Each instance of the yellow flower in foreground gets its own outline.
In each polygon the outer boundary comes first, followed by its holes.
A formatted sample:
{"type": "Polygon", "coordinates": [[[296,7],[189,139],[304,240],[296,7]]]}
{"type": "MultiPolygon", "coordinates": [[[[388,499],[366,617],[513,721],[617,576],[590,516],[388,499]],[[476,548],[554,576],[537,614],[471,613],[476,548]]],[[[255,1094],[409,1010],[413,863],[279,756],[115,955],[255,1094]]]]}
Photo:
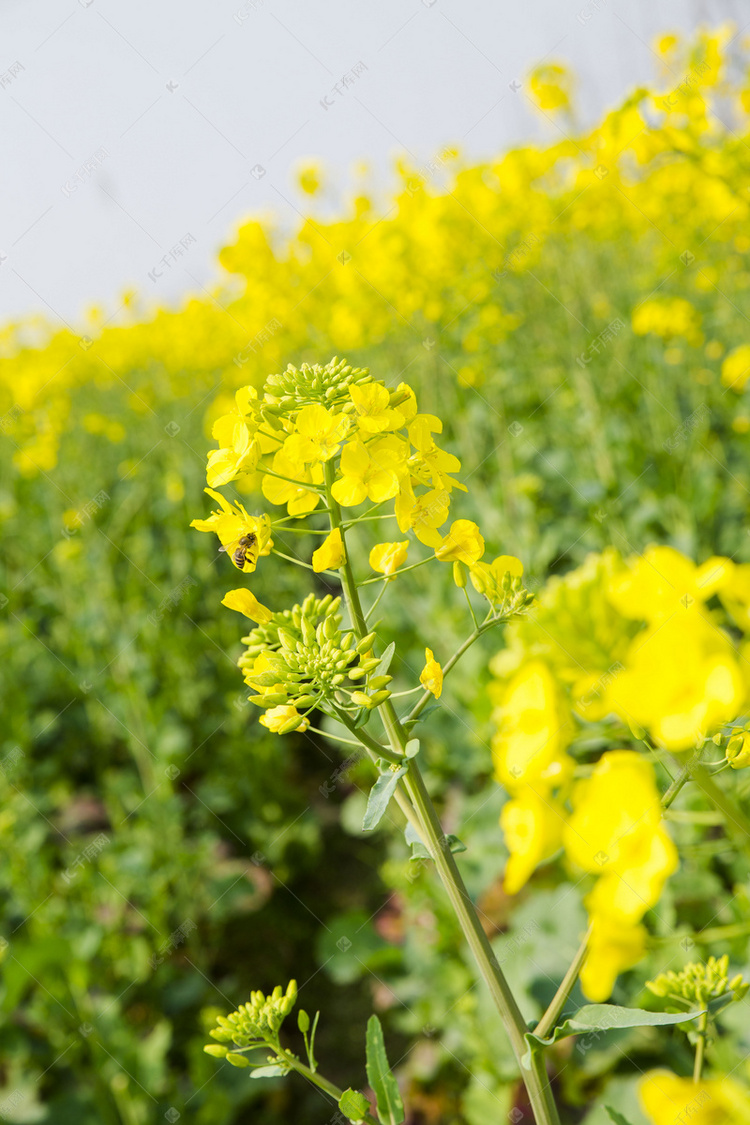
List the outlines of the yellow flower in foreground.
{"type": "Polygon", "coordinates": [[[256,597],[247,589],[242,588],[228,591],[221,603],[229,608],[237,611],[259,624],[264,624],[271,620],[272,612],[258,601],[256,597]]]}
{"type": "Polygon", "coordinates": [[[369,555],[369,563],[371,568],[390,577],[394,576],[396,571],[406,562],[408,551],[408,540],[381,543],[372,548],[369,555]]]}
{"type": "Polygon", "coordinates": [[[241,503],[233,504],[219,493],[207,487],[204,491],[220,503],[220,508],[212,513],[207,519],[193,520],[190,526],[204,532],[216,532],[222,544],[221,549],[227,552],[233,563],[237,568],[247,573],[255,571],[259,557],[270,554],[273,544],[270,533],[270,521],[268,516],[251,517],[241,503]]]}
{"type": "Polygon", "coordinates": [[[470,566],[478,561],[485,552],[485,543],[477,525],[470,520],[460,519],[453,522],[449,531],[443,538],[441,543],[435,551],[436,557],[442,561],[460,561],[470,566]]]}
{"type": "Polygon", "coordinates": [[[400,411],[390,407],[390,392],[382,383],[372,382],[362,385],[353,385],[349,387],[349,394],[356,408],[357,422],[360,430],[366,433],[373,434],[400,429],[405,425],[404,414],[400,411]]]}
{"type": "Polygon", "coordinates": [[[288,437],[284,444],[284,452],[292,461],[302,465],[312,462],[324,462],[330,460],[338,451],[339,447],[349,428],[349,418],[344,414],[336,414],[319,404],[309,404],[300,410],[296,418],[296,432],[288,437]]]}
{"type": "Polygon", "coordinates": [[[399,481],[406,458],[405,442],[394,436],[379,439],[366,445],[360,440],[349,442],[343,448],[340,463],[341,477],[334,482],[331,492],[338,503],[346,507],[356,506],[368,498],[375,504],[395,497],[399,489],[399,481]]]}
{"type": "Polygon", "coordinates": [[[580,982],[583,993],[590,1001],[598,1003],[606,1001],[611,995],[618,975],[634,966],[645,956],[647,932],[644,926],[639,923],[629,925],[605,915],[599,916],[591,914],[590,920],[594,926],[589,940],[587,957],[580,975],[580,982]]]}
{"type": "Polygon", "coordinates": [[[207,482],[213,488],[228,483],[244,472],[250,472],[256,467],[261,451],[261,446],[255,438],[257,423],[254,418],[254,410],[257,393],[253,387],[242,387],[235,394],[235,411],[217,418],[212,429],[212,435],[219,443],[220,448],[209,452],[207,466],[207,482]]]}
{"type": "Polygon", "coordinates": [[[728,637],[702,614],[675,615],[662,623],[656,623],[633,640],[627,653],[624,670],[613,679],[607,690],[607,701],[610,707],[626,721],[648,729],[658,743],[671,750],[689,749],[721,725],[735,719],[743,706],[746,692],[739,666],[728,637]]]}
{"type": "Polygon", "coordinates": [[[407,481],[402,487],[396,500],[395,511],[399,528],[403,532],[412,530],[420,542],[435,549],[442,544],[443,538],[437,529],[447,520],[450,504],[450,494],[444,489],[433,489],[415,499],[412,488],[407,481]]]}
{"type": "Polygon", "coordinates": [[[750,345],[745,344],[731,351],[723,361],[721,369],[721,380],[723,385],[730,388],[739,394],[743,391],[750,377],[750,345]]]}
{"type": "Polygon", "coordinates": [[[434,655],[431,649],[425,648],[425,655],[426,663],[420,675],[420,681],[427,691],[431,692],[438,699],[442,692],[443,676],[442,669],[439,663],[434,659],[434,655]]]}
{"type": "Polygon", "coordinates": [[[313,570],[318,573],[328,569],[335,570],[340,568],[346,560],[345,550],[340,529],[335,527],[324,540],[320,547],[313,552],[312,559],[313,570]]]}
{"type": "Polygon", "coordinates": [[[500,824],[503,830],[505,843],[510,853],[504,876],[504,888],[507,894],[515,894],[523,887],[538,865],[551,857],[560,846],[565,813],[561,806],[551,800],[545,800],[530,788],[526,788],[504,805],[500,817],[500,824]]]}
{"type": "Polygon", "coordinates": [[[747,1089],[728,1076],[714,1079],[705,1079],[697,1083],[688,1078],[679,1077],[667,1071],[658,1070],[647,1073],[640,1085],[639,1096],[642,1109],[654,1125],[721,1125],[746,1125],[750,1120],[750,1096],[747,1089]]]}
{"type": "Polygon", "coordinates": [[[272,732],[280,734],[289,733],[294,730],[304,731],[310,726],[309,719],[300,715],[295,706],[291,704],[286,704],[270,708],[261,716],[260,722],[272,732]]]}
{"type": "Polygon", "coordinates": [[[302,466],[287,456],[283,449],[275,453],[272,463],[272,472],[279,475],[264,474],[261,487],[264,497],[271,503],[277,505],[286,504],[289,516],[298,516],[305,515],[314,510],[320,499],[319,493],[304,486],[308,484],[320,484],[323,480],[323,469],[321,463],[315,463],[309,466],[302,466]]]}

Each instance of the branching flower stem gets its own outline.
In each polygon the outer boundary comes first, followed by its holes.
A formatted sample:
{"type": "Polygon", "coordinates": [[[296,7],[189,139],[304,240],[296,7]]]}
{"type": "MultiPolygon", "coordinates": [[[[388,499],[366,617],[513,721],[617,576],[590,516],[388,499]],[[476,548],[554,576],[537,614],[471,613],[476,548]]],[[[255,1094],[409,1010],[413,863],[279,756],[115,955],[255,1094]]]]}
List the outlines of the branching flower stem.
{"type": "MultiPolygon", "coordinates": [[[[501,1018],[522,1074],[537,1125],[559,1125],[559,1118],[546,1070],[543,1053],[536,1051],[527,1052],[526,1025],[515,998],[496,958],[453,856],[416,760],[410,758],[403,785],[415,815],[417,830],[435,865],[468,944],[501,1018]]],[[[348,553],[339,572],[354,632],[360,639],[367,635],[367,627],[348,553]]],[[[408,735],[399,721],[391,700],[386,700],[379,709],[393,755],[403,762],[408,735]]],[[[339,528],[344,539],[341,512],[331,493],[335,467],[328,461],[325,466],[325,481],[331,529],[339,528]]],[[[355,732],[365,746],[371,741],[361,729],[355,732]]]]}

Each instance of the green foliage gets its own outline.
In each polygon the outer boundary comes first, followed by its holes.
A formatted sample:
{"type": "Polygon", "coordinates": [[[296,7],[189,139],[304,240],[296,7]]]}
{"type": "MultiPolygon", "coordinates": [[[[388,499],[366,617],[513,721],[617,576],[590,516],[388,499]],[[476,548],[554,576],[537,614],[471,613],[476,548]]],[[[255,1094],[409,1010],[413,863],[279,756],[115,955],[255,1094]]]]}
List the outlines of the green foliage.
{"type": "Polygon", "coordinates": [[[397,1083],[388,1063],[381,1024],[377,1016],[373,1014],[368,1021],[366,1041],[366,1066],[368,1080],[375,1094],[378,1117],[382,1125],[400,1125],[404,1120],[404,1109],[397,1083]]]}

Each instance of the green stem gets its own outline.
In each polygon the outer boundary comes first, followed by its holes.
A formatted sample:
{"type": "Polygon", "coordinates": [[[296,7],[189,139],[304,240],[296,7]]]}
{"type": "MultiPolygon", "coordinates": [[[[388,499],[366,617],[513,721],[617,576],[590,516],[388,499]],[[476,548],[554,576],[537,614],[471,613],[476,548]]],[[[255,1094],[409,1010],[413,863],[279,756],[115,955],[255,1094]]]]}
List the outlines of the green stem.
{"type": "Polygon", "coordinates": [[[700,1083],[705,1055],[708,1020],[708,1016],[705,1012],[700,1018],[698,1028],[698,1038],[696,1046],[693,1080],[696,1083],[700,1083]]]}
{"type": "Polygon", "coordinates": [[[714,780],[703,764],[699,762],[692,765],[692,776],[696,783],[710,802],[723,814],[727,831],[733,838],[741,850],[747,851],[750,840],[750,821],[735,803],[726,795],[724,791],[714,780]]]}
{"type": "MultiPolygon", "coordinates": [[[[492,949],[449,847],[437,814],[416,761],[411,758],[403,782],[420,824],[420,834],[433,860],[466,939],[503,1022],[524,1081],[537,1125],[559,1125],[559,1118],[546,1070],[543,1053],[533,1051],[529,1068],[522,1061],[527,1054],[526,1026],[518,1005],[492,949]]],[[[367,627],[348,553],[345,546],[345,559],[340,574],[354,632],[360,639],[367,634],[367,627]]],[[[393,752],[399,760],[403,757],[408,737],[397,717],[391,700],[386,700],[379,710],[393,752]]],[[[342,528],[341,512],[330,491],[336,474],[332,461],[325,464],[325,479],[331,528],[342,528]]],[[[365,732],[356,730],[360,738],[365,732]]]]}
{"type": "Polygon", "coordinates": [[[579,975],[588,951],[588,944],[592,930],[590,926],[574,958],[550,1004],[537,1025],[534,1034],[538,1037],[543,1039],[547,1038],[555,1027],[579,975]]]}
{"type": "Polygon", "coordinates": [[[694,763],[692,759],[683,766],[679,774],[672,782],[662,797],[661,802],[663,808],[668,809],[684,786],[691,778],[694,763]]]}
{"type": "MultiPolygon", "coordinates": [[[[341,1089],[318,1073],[313,1071],[283,1047],[274,1045],[273,1049],[282,1057],[289,1067],[304,1077],[311,1083],[323,1091],[338,1103],[344,1093],[341,1089]]],[[[363,1119],[369,1125],[378,1125],[377,1120],[368,1112],[363,1119]]]]}

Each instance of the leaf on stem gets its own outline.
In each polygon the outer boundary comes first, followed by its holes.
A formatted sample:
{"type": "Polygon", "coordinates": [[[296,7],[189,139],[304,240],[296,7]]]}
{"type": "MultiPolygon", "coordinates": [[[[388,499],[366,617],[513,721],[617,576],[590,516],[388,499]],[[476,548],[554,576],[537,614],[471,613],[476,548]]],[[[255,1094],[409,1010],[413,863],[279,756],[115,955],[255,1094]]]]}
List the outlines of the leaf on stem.
{"type": "Polygon", "coordinates": [[[350,1121],[357,1122],[362,1121],[370,1109],[370,1105],[366,1097],[358,1091],[349,1088],[343,1092],[338,1102],[338,1106],[341,1111],[350,1121]]]}
{"type": "Polygon", "coordinates": [[[630,1122],[620,1113],[609,1105],[605,1105],[604,1108],[607,1113],[615,1125],[630,1125],[630,1122]]]}
{"type": "Polygon", "coordinates": [[[368,1021],[366,1041],[366,1069],[368,1081],[375,1094],[378,1117],[382,1125],[402,1125],[404,1118],[404,1109],[397,1083],[388,1063],[381,1024],[377,1016],[373,1014],[368,1021]]]}
{"type": "MultiPolygon", "coordinates": [[[[362,826],[363,831],[369,831],[374,829],[380,821],[385,813],[389,802],[395,791],[399,780],[407,771],[407,766],[401,766],[394,770],[389,768],[382,771],[370,791],[362,826]]],[[[387,765],[382,758],[379,763],[382,770],[382,764],[387,765]]]]}
{"type": "Polygon", "coordinates": [[[583,1006],[557,1026],[550,1037],[542,1039],[529,1032],[525,1036],[529,1048],[522,1061],[525,1067],[530,1066],[531,1053],[551,1045],[561,1039],[576,1034],[597,1034],[612,1030],[651,1026],[669,1026],[691,1021],[704,1014],[705,1009],[687,1013],[666,1013],[606,1004],[593,1004],[583,1006]]]}

